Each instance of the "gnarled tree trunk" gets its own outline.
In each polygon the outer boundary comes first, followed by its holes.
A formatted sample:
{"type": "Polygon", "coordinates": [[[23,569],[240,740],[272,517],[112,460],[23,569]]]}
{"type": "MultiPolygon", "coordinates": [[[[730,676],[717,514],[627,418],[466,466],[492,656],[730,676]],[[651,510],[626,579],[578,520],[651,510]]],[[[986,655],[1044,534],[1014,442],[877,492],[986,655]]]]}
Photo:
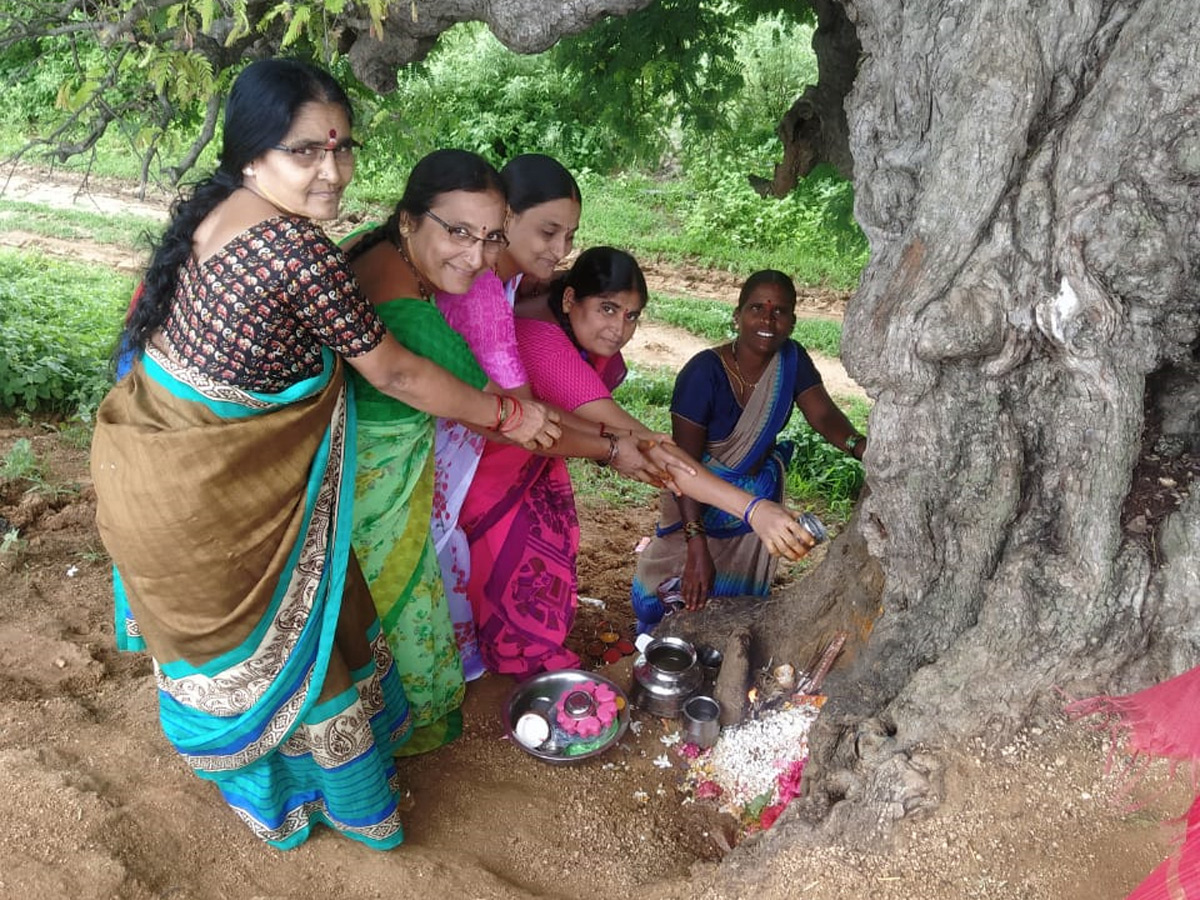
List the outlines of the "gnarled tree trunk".
{"type": "MultiPolygon", "coordinates": [[[[1200,455],[1197,331],[1200,324],[1200,21],[1190,0],[1052,2],[1017,8],[1004,1],[846,0],[863,51],[847,106],[859,220],[871,241],[872,259],[846,315],[843,349],[846,367],[874,398],[867,465],[870,489],[856,523],[884,574],[879,614],[867,639],[825,683],[829,699],[813,734],[808,807],[853,840],[872,841],[887,822],[922,804],[937,762],[911,751],[1057,706],[1056,686],[1070,693],[1139,686],[1200,663],[1200,625],[1190,611],[1200,585],[1200,495],[1189,489],[1200,455]]],[[[815,600],[804,582],[795,599],[815,600]]]]}

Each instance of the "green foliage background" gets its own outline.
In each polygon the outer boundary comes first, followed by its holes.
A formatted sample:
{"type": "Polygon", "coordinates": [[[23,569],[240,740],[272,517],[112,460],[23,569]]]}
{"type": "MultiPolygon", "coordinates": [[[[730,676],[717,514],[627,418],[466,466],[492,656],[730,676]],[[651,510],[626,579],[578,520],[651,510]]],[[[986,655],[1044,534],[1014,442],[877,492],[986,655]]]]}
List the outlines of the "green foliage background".
{"type": "MultiPolygon", "coordinates": [[[[436,147],[455,146],[479,152],[498,165],[524,151],[555,155],[575,173],[586,190],[581,244],[612,243],[647,258],[685,259],[746,274],[762,267],[780,268],[804,283],[853,286],[867,258],[866,240],[854,221],[852,186],[829,171],[819,169],[785,200],[762,199],[749,186],[748,175],[769,175],[781,152],[774,126],[818,72],[811,49],[812,17],[805,4],[779,0],[658,0],[639,13],[609,19],[537,56],[512,54],[479,22],[447,30],[426,58],[397,72],[397,91],[381,96],[356,82],[345,59],[333,59],[333,71],[351,90],[358,112],[357,134],[365,143],[346,209],[371,214],[400,196],[410,165],[436,147]]],[[[12,45],[0,53],[0,80],[6,90],[0,121],[0,153],[17,151],[29,137],[84,141],[85,124],[70,119],[100,87],[110,66],[116,70],[110,103],[131,111],[116,118],[103,139],[68,161],[96,173],[169,181],[200,130],[208,93],[225,91],[239,67],[217,71],[197,53],[153,44],[99,46],[65,35],[12,45]]],[[[288,53],[325,55],[323,15],[340,3],[293,4],[288,53]]],[[[213,13],[212,2],[171,6],[153,13],[146,27],[181,21],[194,31],[213,13]]],[[[214,165],[217,139],[199,157],[200,171],[214,165]]]]}
{"type": "MultiPolygon", "coordinates": [[[[365,142],[345,211],[377,217],[401,194],[410,165],[430,150],[451,145],[477,151],[498,165],[522,152],[543,152],[558,157],[578,176],[585,197],[580,246],[605,243],[626,248],[643,260],[685,261],[746,274],[763,267],[784,270],[802,284],[849,288],[855,283],[869,254],[865,238],[853,219],[853,187],[830,170],[818,169],[784,200],[763,199],[750,188],[748,174],[768,175],[782,153],[774,126],[817,74],[811,43],[813,17],[805,4],[778,0],[657,0],[642,12],[607,20],[537,56],[510,53],[480,24],[462,24],[445,33],[427,58],[398,72],[396,92],[380,96],[355,81],[344,58],[331,64],[356,101],[358,137],[365,142]]],[[[240,66],[219,70],[192,49],[150,41],[156,29],[181,24],[196,33],[216,8],[210,1],[154,8],[145,24],[144,41],[99,45],[65,35],[13,44],[0,51],[0,82],[6,89],[0,116],[0,154],[13,154],[30,140],[80,141],[79,152],[64,164],[96,174],[173,182],[176,166],[201,131],[207,95],[224,93],[240,66]],[[118,113],[105,136],[93,146],[83,141],[87,122],[72,119],[101,88],[111,70],[114,87],[105,99],[118,113]]],[[[0,253],[0,409],[89,410],[108,387],[110,354],[134,279],[18,254],[0,253]]],[[[837,513],[861,485],[861,467],[824,443],[796,416],[788,431],[801,447],[788,480],[791,494],[837,513]]],[[[159,226],[133,217],[47,215],[42,209],[0,201],[0,211],[46,233],[129,245],[132,235],[159,226]]],[[[726,304],[658,297],[648,314],[719,341],[727,335],[729,308],[726,304]]],[[[326,57],[325,15],[341,0],[275,6],[288,19],[289,53],[326,57]]],[[[672,374],[636,371],[618,398],[652,426],[667,430],[672,374]]],[[[841,328],[823,322],[796,336],[807,346],[837,356],[841,328]]],[[[642,489],[585,466],[575,475],[600,493],[636,494],[642,489]]],[[[197,173],[215,165],[218,136],[198,158],[197,173]]],[[[855,424],[865,428],[866,404],[850,409],[855,424]]]]}
{"type": "Polygon", "coordinates": [[[98,267],[59,262],[49,265],[37,255],[0,250],[0,407],[65,412],[95,407],[111,384],[110,358],[134,280],[98,267]]]}

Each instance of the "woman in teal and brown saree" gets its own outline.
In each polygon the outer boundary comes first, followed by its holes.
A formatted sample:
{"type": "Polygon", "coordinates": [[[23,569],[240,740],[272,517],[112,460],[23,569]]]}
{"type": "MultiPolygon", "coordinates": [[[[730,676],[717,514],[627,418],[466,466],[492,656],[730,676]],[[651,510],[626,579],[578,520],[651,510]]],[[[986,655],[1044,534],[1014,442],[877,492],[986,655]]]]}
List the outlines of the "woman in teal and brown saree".
{"type": "Polygon", "coordinates": [[[401,843],[394,754],[411,730],[404,693],[349,543],[355,450],[354,414],[337,355],[325,349],[323,372],[275,394],[247,391],[212,381],[150,348],[101,405],[93,450],[93,475],[100,503],[97,522],[115,566],[117,640],[121,650],[148,649],[154,658],[162,724],[167,737],[197,774],[216,783],[227,802],[259,837],[282,849],[297,845],[318,821],[379,849],[401,843]]]}
{"type": "MultiPolygon", "coordinates": [[[[353,399],[342,365],[412,407],[486,428],[494,419],[495,400],[397,344],[364,298],[341,252],[313,220],[334,218],[355,166],[350,99],[328,73],[296,59],[265,59],[241,71],[228,97],[219,166],[177,200],[143,278],[145,289],[132,310],[119,343],[132,366],[99,408],[91,461],[100,534],[114,562],[119,647],[150,651],[159,683],[160,718],[167,737],[198,775],[212,781],[257,836],[280,848],[296,846],[319,822],[379,849],[403,841],[398,814],[400,787],[393,757],[412,729],[400,679],[351,546],[356,427],[353,399]]],[[[554,414],[533,403],[509,430],[514,440],[549,446],[559,437],[554,414]]]]}

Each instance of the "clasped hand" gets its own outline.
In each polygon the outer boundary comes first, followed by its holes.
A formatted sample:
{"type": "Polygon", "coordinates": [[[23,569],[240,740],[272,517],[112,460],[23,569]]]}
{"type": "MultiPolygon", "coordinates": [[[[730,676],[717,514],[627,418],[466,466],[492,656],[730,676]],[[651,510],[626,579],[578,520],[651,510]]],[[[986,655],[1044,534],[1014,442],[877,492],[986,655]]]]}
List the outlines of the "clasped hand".
{"type": "Polygon", "coordinates": [[[554,408],[535,400],[527,399],[522,401],[523,417],[516,427],[505,433],[506,437],[531,451],[551,448],[562,435],[559,412],[554,408]]]}
{"type": "Polygon", "coordinates": [[[679,450],[669,435],[646,431],[641,431],[628,436],[619,437],[619,450],[611,465],[622,475],[660,488],[666,488],[679,495],[680,490],[675,480],[675,473],[694,476],[696,471],[690,459],[679,450]]]}

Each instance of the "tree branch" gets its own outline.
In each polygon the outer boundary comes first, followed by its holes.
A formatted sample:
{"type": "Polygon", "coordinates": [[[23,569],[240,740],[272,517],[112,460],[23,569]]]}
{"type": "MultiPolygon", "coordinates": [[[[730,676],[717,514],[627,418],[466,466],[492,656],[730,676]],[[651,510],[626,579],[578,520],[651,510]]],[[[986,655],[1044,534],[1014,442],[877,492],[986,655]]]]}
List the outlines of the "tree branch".
{"type": "Polygon", "coordinates": [[[844,105],[854,80],[861,48],[854,26],[848,18],[840,0],[811,0],[819,24],[812,39],[818,62],[819,80],[815,86],[809,86],[784,116],[777,129],[784,151],[784,159],[776,165],[772,180],[750,175],[750,183],[761,196],[783,197],[791,192],[798,182],[822,162],[830,163],[843,177],[852,178],[853,160],[849,148],[849,133],[844,105]]]}

